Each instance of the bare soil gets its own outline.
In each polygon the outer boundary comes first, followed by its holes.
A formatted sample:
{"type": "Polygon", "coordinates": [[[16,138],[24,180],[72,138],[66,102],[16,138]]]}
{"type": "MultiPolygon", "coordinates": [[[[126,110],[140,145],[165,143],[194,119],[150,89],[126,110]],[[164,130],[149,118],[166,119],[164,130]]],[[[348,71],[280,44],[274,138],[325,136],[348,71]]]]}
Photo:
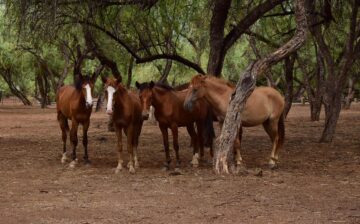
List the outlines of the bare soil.
{"type": "MultiPolygon", "coordinates": [[[[82,133],[79,129],[79,143],[78,151],[79,165],[74,169],[60,163],[62,148],[61,133],[56,119],[55,108],[45,109],[4,104],[0,106],[0,223],[360,223],[360,104],[354,104],[351,110],[342,111],[334,141],[330,144],[318,144],[324,122],[323,117],[320,122],[310,122],[308,106],[294,105],[286,122],[286,142],[281,153],[279,169],[272,171],[267,168],[267,163],[270,153],[270,140],[261,127],[249,128],[244,131],[242,154],[248,169],[248,174],[222,176],[215,175],[210,164],[203,164],[197,169],[190,167],[191,151],[189,144],[190,140],[184,129],[180,130],[179,139],[182,162],[181,175],[168,171],[161,170],[164,157],[161,134],[157,126],[145,122],[140,141],[140,168],[133,176],[126,171],[114,175],[114,169],[117,164],[116,139],[114,133],[107,132],[107,115],[103,112],[93,113],[89,133],[89,155],[92,162],[89,166],[82,163],[83,149],[81,143],[82,133]],[[260,169],[264,172],[262,176],[253,175],[260,169]]],[[[123,157],[127,158],[126,149],[123,157]]]]}

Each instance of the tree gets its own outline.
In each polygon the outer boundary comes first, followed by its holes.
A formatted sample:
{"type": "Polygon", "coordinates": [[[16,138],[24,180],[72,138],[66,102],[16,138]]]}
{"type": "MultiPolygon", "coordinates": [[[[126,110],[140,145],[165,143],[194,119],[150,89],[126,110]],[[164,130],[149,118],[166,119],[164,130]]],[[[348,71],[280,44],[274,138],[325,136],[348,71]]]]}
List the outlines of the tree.
{"type": "MultiPolygon", "coordinates": [[[[334,24],[331,19],[326,23],[320,26],[311,26],[310,30],[318,47],[320,56],[324,61],[324,66],[326,75],[326,80],[324,83],[325,93],[324,91],[323,102],[325,109],[325,126],[323,130],[320,142],[331,142],[334,136],[337,122],[340,114],[342,98],[342,92],[346,84],[348,76],[348,72],[352,66],[356,58],[360,57],[360,24],[358,21],[358,13],[360,2],[356,0],[343,2],[342,5],[329,5],[330,1],[326,1],[321,5],[327,6],[328,17],[332,19],[334,13],[338,21],[334,24]],[[342,13],[350,13],[350,18],[342,17],[342,13]],[[339,7],[336,12],[331,12],[331,7],[339,7]],[[335,33],[334,30],[340,31],[335,33]],[[330,43],[337,43],[335,44],[328,44],[330,43]]],[[[310,1],[308,4],[310,9],[309,20],[311,24],[319,23],[319,19],[317,15],[315,1],[310,1]]]]}
{"type": "Polygon", "coordinates": [[[225,173],[229,173],[229,163],[231,166],[232,156],[232,149],[238,131],[241,124],[241,112],[244,107],[247,98],[252,92],[255,87],[255,83],[256,77],[264,73],[269,67],[297,50],[303,44],[306,39],[307,33],[307,23],[305,5],[305,0],[297,0],[295,3],[295,16],[297,27],[296,33],[292,39],[271,54],[250,64],[245,71],[238,82],[227,112],[222,130],[217,145],[217,149],[215,159],[215,172],[218,173],[224,172],[225,173]]]}

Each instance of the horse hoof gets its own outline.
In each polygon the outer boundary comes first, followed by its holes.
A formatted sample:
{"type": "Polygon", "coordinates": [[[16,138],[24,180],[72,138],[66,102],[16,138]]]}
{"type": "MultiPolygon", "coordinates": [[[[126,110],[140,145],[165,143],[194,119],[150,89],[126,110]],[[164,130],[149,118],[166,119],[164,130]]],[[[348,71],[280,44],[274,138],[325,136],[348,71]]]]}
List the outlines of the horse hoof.
{"type": "Polygon", "coordinates": [[[234,174],[240,175],[244,175],[248,174],[248,171],[245,166],[241,165],[239,165],[233,168],[235,169],[233,170],[234,174]]]}
{"type": "Polygon", "coordinates": [[[168,171],[169,170],[169,166],[164,166],[160,169],[163,171],[168,171]]]}
{"type": "Polygon", "coordinates": [[[133,166],[130,166],[129,171],[129,173],[134,174],[135,174],[135,170],[133,166]]]}
{"type": "Polygon", "coordinates": [[[138,162],[135,162],[135,165],[134,165],[136,169],[139,168],[140,168],[140,166],[138,162]]]}
{"type": "Polygon", "coordinates": [[[91,161],[87,159],[88,160],[84,160],[84,164],[87,165],[91,165],[91,161]]]}
{"type": "Polygon", "coordinates": [[[122,170],[122,168],[116,168],[115,170],[115,174],[117,174],[121,172],[122,170]]]}
{"type": "Polygon", "coordinates": [[[269,163],[269,168],[272,170],[274,170],[278,168],[278,165],[275,163],[269,163]]]}
{"type": "Polygon", "coordinates": [[[67,159],[66,153],[65,152],[62,156],[61,161],[62,164],[66,163],[67,159]]]}
{"type": "Polygon", "coordinates": [[[69,165],[70,168],[75,168],[77,163],[76,159],[75,161],[74,159],[69,165]]]}
{"type": "Polygon", "coordinates": [[[175,173],[181,173],[181,169],[178,167],[177,166],[174,170],[175,173]]]}

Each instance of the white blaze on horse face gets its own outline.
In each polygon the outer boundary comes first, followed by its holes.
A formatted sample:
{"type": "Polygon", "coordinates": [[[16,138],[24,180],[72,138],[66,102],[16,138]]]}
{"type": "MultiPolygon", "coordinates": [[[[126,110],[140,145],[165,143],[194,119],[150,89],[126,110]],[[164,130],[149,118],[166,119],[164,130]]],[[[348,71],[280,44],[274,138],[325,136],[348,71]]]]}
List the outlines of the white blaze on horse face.
{"type": "Polygon", "coordinates": [[[84,88],[86,89],[86,103],[91,106],[92,105],[92,101],[91,88],[89,84],[86,84],[84,88]]]}
{"type": "Polygon", "coordinates": [[[116,91],[114,87],[110,86],[108,86],[107,89],[108,96],[107,107],[106,109],[107,113],[112,113],[113,111],[113,107],[112,109],[113,103],[113,96],[115,92],[116,91]]]}

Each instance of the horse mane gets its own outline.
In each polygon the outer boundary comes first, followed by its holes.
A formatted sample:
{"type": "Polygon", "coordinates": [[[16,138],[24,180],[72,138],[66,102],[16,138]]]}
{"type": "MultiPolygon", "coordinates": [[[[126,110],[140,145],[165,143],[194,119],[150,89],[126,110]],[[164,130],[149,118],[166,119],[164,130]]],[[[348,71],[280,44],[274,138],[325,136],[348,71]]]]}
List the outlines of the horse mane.
{"type": "Polygon", "coordinates": [[[215,80],[215,81],[228,86],[229,87],[234,88],[235,86],[235,84],[222,78],[220,78],[213,76],[207,76],[206,79],[215,80]]]}
{"type": "MultiPolygon", "coordinates": [[[[169,91],[173,91],[174,89],[174,88],[166,84],[162,83],[155,83],[154,87],[158,87],[164,90],[169,91]]],[[[139,90],[141,91],[145,89],[150,88],[150,84],[149,82],[146,82],[139,84],[139,90]]]]}
{"type": "Polygon", "coordinates": [[[190,84],[188,81],[187,83],[181,84],[177,86],[173,87],[175,88],[173,89],[179,91],[184,90],[188,88],[190,84]]]}
{"type": "Polygon", "coordinates": [[[169,91],[173,91],[174,89],[174,88],[166,84],[162,83],[155,83],[155,87],[159,87],[165,90],[169,91]]]}

